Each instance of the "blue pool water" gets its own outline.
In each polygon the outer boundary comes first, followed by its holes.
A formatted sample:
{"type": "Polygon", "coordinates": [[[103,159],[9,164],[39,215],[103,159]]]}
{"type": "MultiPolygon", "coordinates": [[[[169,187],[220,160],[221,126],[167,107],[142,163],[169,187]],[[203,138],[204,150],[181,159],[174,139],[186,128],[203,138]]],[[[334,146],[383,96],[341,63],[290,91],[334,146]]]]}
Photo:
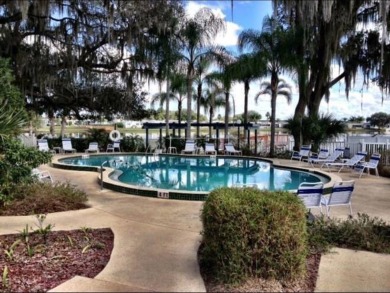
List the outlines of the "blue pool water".
{"type": "Polygon", "coordinates": [[[297,170],[273,167],[270,163],[256,159],[251,158],[231,157],[197,157],[162,155],[157,156],[149,155],[98,155],[96,156],[84,156],[68,158],[60,160],[60,163],[79,166],[93,166],[100,167],[104,162],[104,167],[109,166],[121,172],[114,172],[121,175],[116,175],[113,179],[124,183],[141,187],[160,189],[178,190],[187,191],[199,191],[208,192],[218,187],[231,186],[240,186],[245,185],[256,186],[261,189],[276,190],[296,190],[301,182],[316,182],[320,181],[327,182],[328,179],[319,175],[297,170]]]}

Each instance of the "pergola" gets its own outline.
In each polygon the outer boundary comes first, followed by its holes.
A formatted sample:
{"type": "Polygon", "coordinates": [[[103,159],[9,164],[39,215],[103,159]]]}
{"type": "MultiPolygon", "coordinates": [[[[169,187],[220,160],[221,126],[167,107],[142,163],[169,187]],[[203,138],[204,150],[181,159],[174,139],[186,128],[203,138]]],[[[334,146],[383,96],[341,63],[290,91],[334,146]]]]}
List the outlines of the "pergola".
{"type": "MultiPolygon", "coordinates": [[[[254,130],[255,136],[255,151],[257,154],[257,133],[259,126],[255,124],[251,123],[244,124],[240,123],[229,123],[227,128],[237,127],[238,133],[238,137],[240,136],[240,129],[242,128],[249,133],[247,133],[247,140],[248,146],[250,141],[250,132],[254,130]]],[[[145,143],[147,149],[149,146],[149,129],[159,129],[159,140],[160,146],[162,143],[162,130],[166,128],[166,123],[158,122],[157,123],[153,122],[145,122],[142,127],[146,132],[146,136],[145,143]]],[[[225,123],[220,122],[208,123],[198,123],[194,122],[196,123],[191,123],[191,127],[212,127],[215,131],[216,138],[219,142],[220,134],[220,130],[225,128],[225,123]]],[[[171,135],[176,136],[176,130],[180,129],[184,129],[186,131],[187,124],[185,123],[169,122],[169,129],[173,131],[171,135]]],[[[238,139],[238,148],[240,148],[240,140],[238,139]]]]}

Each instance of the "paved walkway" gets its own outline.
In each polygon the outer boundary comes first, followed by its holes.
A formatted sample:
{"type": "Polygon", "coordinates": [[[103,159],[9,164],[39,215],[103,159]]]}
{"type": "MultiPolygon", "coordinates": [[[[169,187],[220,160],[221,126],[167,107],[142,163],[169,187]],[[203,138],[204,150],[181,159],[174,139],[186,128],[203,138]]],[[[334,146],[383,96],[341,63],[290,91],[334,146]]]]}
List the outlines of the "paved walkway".
{"type": "MultiPolygon", "coordinates": [[[[109,227],[114,231],[114,248],[109,262],[104,270],[93,279],[76,277],[51,290],[59,292],[105,292],[109,291],[122,292],[161,291],[173,292],[184,291],[205,292],[205,287],[199,272],[197,252],[201,239],[202,224],[200,220],[201,202],[182,201],[147,198],[123,194],[107,190],[101,191],[97,179],[97,173],[62,170],[45,166],[40,168],[49,170],[56,181],[68,181],[87,192],[91,208],[82,210],[49,214],[45,222],[55,224],[55,230],[69,230],[84,227],[98,228],[109,227]]],[[[342,249],[336,249],[334,253],[322,257],[316,291],[390,291],[390,256],[342,249]]],[[[390,223],[390,179],[368,176],[359,180],[348,173],[344,173],[340,175],[344,179],[353,178],[357,180],[353,203],[354,213],[363,212],[380,217],[390,223]]],[[[35,218],[31,216],[21,217],[0,217],[0,234],[15,233],[27,224],[35,224],[35,218]]],[[[347,206],[332,209],[332,216],[346,217],[348,210],[347,206]]],[[[282,161],[297,166],[298,162],[282,161]]],[[[301,167],[307,167],[303,162],[301,167]]]]}

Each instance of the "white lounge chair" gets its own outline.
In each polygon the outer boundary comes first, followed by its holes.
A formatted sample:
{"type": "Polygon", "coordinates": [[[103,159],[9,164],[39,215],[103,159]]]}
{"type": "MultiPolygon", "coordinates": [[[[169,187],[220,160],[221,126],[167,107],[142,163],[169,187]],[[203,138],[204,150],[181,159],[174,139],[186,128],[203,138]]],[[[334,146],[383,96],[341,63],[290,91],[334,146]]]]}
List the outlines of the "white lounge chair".
{"type": "Polygon", "coordinates": [[[242,155],[242,151],[240,150],[236,150],[232,144],[231,143],[227,143],[226,145],[225,143],[225,154],[228,155],[242,155]]]}
{"type": "Polygon", "coordinates": [[[337,161],[343,154],[344,150],[342,149],[335,149],[334,152],[327,157],[325,158],[309,158],[309,163],[313,164],[311,165],[318,164],[322,164],[321,167],[321,168],[323,167],[325,163],[333,163],[337,161]]]}
{"type": "Polygon", "coordinates": [[[307,160],[309,159],[311,150],[311,145],[302,145],[300,151],[293,151],[291,158],[291,160],[297,160],[301,161],[306,159],[307,160]]]}
{"type": "Polygon", "coordinates": [[[108,144],[106,150],[106,152],[113,152],[118,151],[116,152],[121,152],[120,143],[119,141],[115,141],[115,142],[112,143],[114,144],[108,144]]]}
{"type": "Polygon", "coordinates": [[[99,147],[97,142],[90,142],[89,145],[88,149],[85,150],[85,153],[94,152],[99,153],[99,147]]]}
{"type": "Polygon", "coordinates": [[[42,139],[37,141],[39,151],[54,153],[55,153],[55,151],[49,148],[48,141],[46,139],[42,139]]]}
{"type": "Polygon", "coordinates": [[[380,163],[381,154],[377,153],[375,153],[371,155],[369,162],[360,162],[355,166],[354,170],[359,174],[359,178],[363,175],[365,170],[367,170],[367,174],[369,174],[371,169],[375,170],[375,175],[378,176],[379,176],[378,167],[379,161],[380,163]]]}
{"type": "Polygon", "coordinates": [[[68,152],[75,153],[76,151],[77,150],[72,147],[72,143],[70,138],[63,138],[62,141],[62,150],[64,153],[68,152]]]}
{"type": "Polygon", "coordinates": [[[217,155],[217,149],[216,151],[215,147],[213,143],[206,143],[205,146],[205,150],[204,152],[207,156],[207,154],[216,155],[217,155]]]}
{"type": "Polygon", "coordinates": [[[193,140],[187,140],[185,144],[185,148],[180,152],[183,154],[195,154],[196,150],[196,148],[195,141],[193,140]]]}
{"type": "Polygon", "coordinates": [[[32,170],[32,176],[36,177],[40,182],[48,182],[53,183],[53,180],[51,175],[50,172],[46,171],[42,171],[36,168],[35,168],[33,169],[32,170]]]}
{"type": "Polygon", "coordinates": [[[333,187],[332,190],[331,194],[328,196],[324,196],[322,200],[322,205],[326,206],[326,211],[328,217],[329,215],[330,207],[334,206],[338,206],[347,205],[350,207],[350,215],[352,216],[351,196],[354,189],[354,185],[355,181],[353,180],[349,180],[351,181],[346,181],[336,182],[333,187]]]}
{"type": "Polygon", "coordinates": [[[353,158],[347,159],[341,162],[326,163],[323,165],[329,168],[333,167],[337,168],[339,167],[338,173],[339,172],[345,167],[353,168],[360,162],[364,160],[368,152],[362,151],[357,153],[352,157],[353,158]]]}
{"type": "Polygon", "coordinates": [[[299,185],[297,192],[297,195],[302,201],[307,209],[311,210],[311,208],[319,208],[322,215],[322,208],[321,204],[323,191],[323,183],[321,182],[304,182],[299,185]]]}

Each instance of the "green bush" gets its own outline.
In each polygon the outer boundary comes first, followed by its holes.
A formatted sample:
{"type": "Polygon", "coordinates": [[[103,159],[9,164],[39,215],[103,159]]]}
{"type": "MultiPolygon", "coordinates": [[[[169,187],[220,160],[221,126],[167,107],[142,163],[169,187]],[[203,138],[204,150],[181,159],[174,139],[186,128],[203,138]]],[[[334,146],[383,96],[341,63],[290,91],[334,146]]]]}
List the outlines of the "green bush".
{"type": "Polygon", "coordinates": [[[42,152],[35,148],[31,147],[25,147],[20,141],[11,139],[13,140],[0,140],[0,152],[1,156],[0,165],[0,205],[4,204],[8,201],[12,199],[12,195],[10,193],[14,188],[14,186],[22,182],[32,181],[31,170],[42,164],[48,163],[51,161],[52,155],[47,152],[42,152]]]}
{"type": "Polygon", "coordinates": [[[54,185],[40,182],[36,182],[31,184],[18,184],[12,191],[12,200],[2,207],[0,207],[0,215],[24,215],[43,214],[85,208],[87,199],[86,193],[77,189],[68,183],[58,183],[54,185]]]}
{"type": "Polygon", "coordinates": [[[187,139],[176,136],[172,136],[171,139],[169,136],[162,139],[164,139],[163,143],[164,143],[166,149],[168,149],[171,145],[171,147],[175,147],[178,153],[180,153],[185,147],[185,142],[186,140],[187,139]]]}
{"type": "Polygon", "coordinates": [[[281,280],[292,280],[302,277],[307,269],[305,265],[307,253],[306,212],[304,206],[295,195],[281,191],[262,191],[251,188],[220,188],[211,192],[204,205],[202,213],[202,219],[204,227],[202,249],[200,255],[201,267],[207,267],[217,280],[226,283],[236,283],[250,277],[275,278],[281,280]]]}
{"type": "Polygon", "coordinates": [[[90,128],[92,129],[88,129],[87,138],[88,139],[88,143],[86,146],[82,151],[84,151],[88,146],[89,142],[98,142],[99,147],[104,148],[106,147],[109,142],[109,133],[103,128],[90,128]]]}
{"type": "Polygon", "coordinates": [[[145,151],[145,146],[143,138],[141,136],[134,134],[130,134],[122,139],[121,142],[121,147],[124,152],[141,152],[145,151]]]}
{"type": "Polygon", "coordinates": [[[310,248],[315,252],[327,252],[330,247],[334,246],[352,249],[363,250],[382,253],[390,253],[390,227],[382,220],[376,217],[371,218],[366,214],[358,214],[357,218],[351,218],[347,220],[332,219],[328,219],[324,217],[319,218],[308,224],[309,242],[310,248]]]}
{"type": "Polygon", "coordinates": [[[116,127],[119,128],[124,128],[125,126],[123,122],[118,122],[117,124],[116,122],[116,127]]]}

